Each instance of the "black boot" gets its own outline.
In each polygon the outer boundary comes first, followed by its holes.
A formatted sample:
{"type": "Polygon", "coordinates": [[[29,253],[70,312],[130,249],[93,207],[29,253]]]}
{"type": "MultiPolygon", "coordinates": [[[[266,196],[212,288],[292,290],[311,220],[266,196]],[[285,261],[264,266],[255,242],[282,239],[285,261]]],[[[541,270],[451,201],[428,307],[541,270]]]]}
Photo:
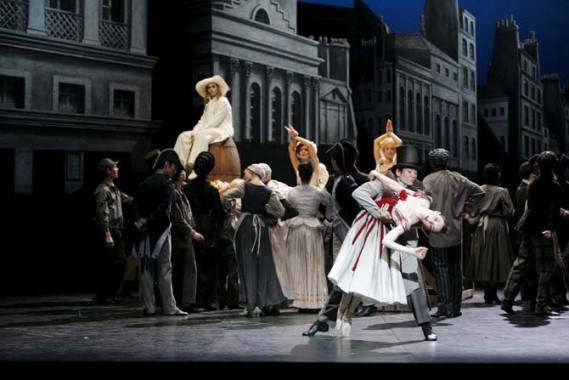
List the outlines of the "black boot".
{"type": "Polygon", "coordinates": [[[311,326],[310,326],[308,330],[302,333],[303,336],[312,336],[314,335],[318,332],[328,332],[329,328],[328,324],[324,322],[316,320],[311,326]]]}

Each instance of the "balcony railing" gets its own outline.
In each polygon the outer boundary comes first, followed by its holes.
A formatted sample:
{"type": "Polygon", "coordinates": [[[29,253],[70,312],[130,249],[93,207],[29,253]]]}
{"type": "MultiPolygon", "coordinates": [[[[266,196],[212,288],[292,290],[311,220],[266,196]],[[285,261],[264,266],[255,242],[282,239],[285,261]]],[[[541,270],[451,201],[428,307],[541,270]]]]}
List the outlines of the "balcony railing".
{"type": "Polygon", "coordinates": [[[129,34],[127,24],[104,20],[99,20],[99,39],[102,46],[118,49],[126,50],[129,46],[129,34]]]}
{"type": "Polygon", "coordinates": [[[27,29],[28,19],[28,0],[0,0],[0,28],[15,30],[25,31],[27,29]]]}
{"type": "Polygon", "coordinates": [[[46,19],[46,32],[48,36],[61,39],[77,41],[81,41],[83,37],[83,16],[76,13],[52,9],[46,9],[45,13],[46,19]]]}

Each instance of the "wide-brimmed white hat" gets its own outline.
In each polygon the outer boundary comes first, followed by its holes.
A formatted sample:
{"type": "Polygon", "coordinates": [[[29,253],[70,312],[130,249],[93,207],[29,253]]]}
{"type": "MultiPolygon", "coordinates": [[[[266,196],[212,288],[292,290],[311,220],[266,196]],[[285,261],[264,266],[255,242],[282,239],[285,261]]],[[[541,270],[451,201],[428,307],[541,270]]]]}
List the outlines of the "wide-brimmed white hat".
{"type": "Polygon", "coordinates": [[[207,93],[206,88],[208,84],[213,83],[217,84],[220,92],[222,96],[225,96],[230,89],[228,85],[222,77],[218,75],[211,76],[213,77],[203,79],[196,84],[196,90],[201,97],[205,98],[207,93]]]}

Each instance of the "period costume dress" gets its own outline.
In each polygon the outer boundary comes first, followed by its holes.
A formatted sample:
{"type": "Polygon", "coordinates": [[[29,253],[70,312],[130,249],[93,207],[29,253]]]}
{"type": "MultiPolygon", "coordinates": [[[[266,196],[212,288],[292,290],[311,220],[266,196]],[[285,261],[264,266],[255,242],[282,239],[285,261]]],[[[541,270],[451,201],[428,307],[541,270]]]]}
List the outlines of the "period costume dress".
{"type": "Polygon", "coordinates": [[[399,260],[395,260],[395,255],[391,255],[390,251],[382,247],[384,237],[387,233],[386,227],[376,215],[379,208],[385,204],[389,204],[389,211],[394,215],[398,215],[397,204],[400,200],[396,197],[381,198],[382,192],[382,184],[378,181],[371,181],[361,186],[355,190],[353,195],[364,208],[358,215],[352,225],[343,243],[335,263],[327,277],[345,293],[353,293],[363,297],[363,301],[368,301],[382,305],[395,304],[406,304],[407,300],[404,283],[401,273],[399,260]]]}

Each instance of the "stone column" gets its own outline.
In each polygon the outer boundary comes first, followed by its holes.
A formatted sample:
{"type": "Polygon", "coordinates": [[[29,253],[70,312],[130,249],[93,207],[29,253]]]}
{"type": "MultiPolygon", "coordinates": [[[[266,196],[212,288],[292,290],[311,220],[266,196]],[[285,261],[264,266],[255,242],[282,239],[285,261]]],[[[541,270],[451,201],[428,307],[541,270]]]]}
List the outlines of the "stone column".
{"type": "Polygon", "coordinates": [[[300,135],[310,140],[314,140],[314,139],[311,133],[312,125],[311,127],[310,118],[311,113],[310,106],[310,84],[311,78],[308,76],[304,76],[303,89],[303,111],[301,116],[301,120],[303,120],[304,126],[304,133],[301,132],[300,135]]]}
{"type": "Polygon", "coordinates": [[[147,37],[146,33],[147,27],[147,0],[141,1],[138,0],[134,1],[130,1],[131,5],[131,20],[130,24],[131,28],[130,33],[130,51],[134,53],[146,54],[147,50],[147,37]]]}
{"type": "Polygon", "coordinates": [[[242,138],[245,139],[252,139],[250,128],[251,128],[249,121],[250,115],[250,102],[248,90],[249,79],[253,65],[253,63],[249,61],[243,61],[243,78],[241,82],[242,87],[241,90],[242,97],[241,110],[244,112],[241,112],[242,138]]]}
{"type": "Polygon", "coordinates": [[[45,19],[45,0],[29,0],[28,7],[28,22],[27,33],[35,35],[39,35],[46,36],[45,19]]]}
{"type": "Polygon", "coordinates": [[[241,119],[235,116],[242,113],[235,112],[241,109],[240,89],[239,84],[240,76],[239,74],[240,60],[232,57],[230,60],[230,77],[228,80],[230,84],[231,90],[230,92],[231,96],[230,102],[232,106],[233,112],[233,119],[234,137],[236,141],[241,141],[243,132],[242,129],[241,119]]]}
{"type": "Polygon", "coordinates": [[[274,71],[274,67],[268,66],[265,69],[265,111],[263,116],[262,114],[262,120],[264,119],[265,123],[261,122],[261,125],[265,125],[267,128],[261,128],[261,141],[264,142],[273,141],[274,137],[272,131],[273,127],[272,122],[272,113],[271,90],[271,84],[272,76],[274,71]]]}
{"type": "Polygon", "coordinates": [[[311,121],[313,133],[313,141],[317,144],[321,143],[320,134],[320,125],[319,118],[320,120],[319,103],[319,79],[313,76],[310,83],[311,84],[312,96],[311,102],[312,106],[312,114],[311,121]]]}
{"type": "Polygon", "coordinates": [[[291,121],[291,96],[290,89],[294,74],[291,72],[287,71],[285,74],[285,87],[284,100],[285,104],[284,109],[284,116],[285,124],[289,124],[291,121]]]}
{"type": "Polygon", "coordinates": [[[84,4],[84,34],[82,42],[89,45],[100,45],[100,42],[98,34],[99,32],[99,1],[85,1],[84,4]]]}

